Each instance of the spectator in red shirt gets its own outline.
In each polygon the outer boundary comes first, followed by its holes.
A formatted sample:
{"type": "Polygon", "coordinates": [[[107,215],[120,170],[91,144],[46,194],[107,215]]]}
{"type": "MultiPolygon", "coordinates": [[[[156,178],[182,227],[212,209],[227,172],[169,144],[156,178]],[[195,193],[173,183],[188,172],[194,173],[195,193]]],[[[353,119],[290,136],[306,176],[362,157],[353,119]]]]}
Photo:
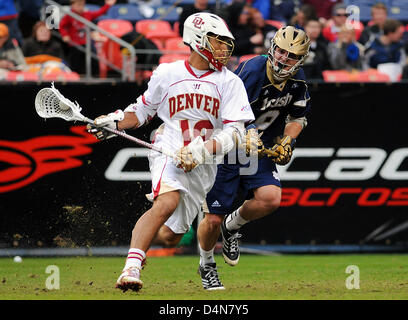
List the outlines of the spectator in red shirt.
{"type": "MultiPolygon", "coordinates": [[[[68,51],[68,62],[71,69],[81,75],[86,74],[86,57],[85,53],[72,46],[73,44],[85,46],[86,42],[86,33],[84,24],[76,20],[72,16],[66,15],[61,19],[60,26],[60,33],[64,42],[68,43],[70,47],[68,51]]],[[[105,5],[98,10],[94,11],[85,11],[86,0],[70,0],[71,4],[71,11],[90,21],[94,20],[103,15],[116,3],[116,0],[105,0],[105,5]]],[[[91,64],[92,72],[94,75],[98,75],[98,64],[93,58],[91,64]]],[[[94,46],[91,50],[95,51],[94,46]]]]}
{"type": "Polygon", "coordinates": [[[338,34],[341,28],[347,24],[347,28],[353,28],[355,33],[355,38],[357,41],[360,37],[363,29],[364,29],[364,25],[360,22],[356,20],[350,19],[349,20],[350,14],[347,10],[347,6],[343,4],[339,3],[333,7],[332,18],[328,20],[323,29],[322,34],[328,41],[333,42],[337,42],[338,34]]]}
{"type": "MultiPolygon", "coordinates": [[[[65,15],[61,20],[60,25],[60,32],[62,36],[64,42],[72,42],[79,45],[86,45],[86,35],[83,23],[79,22],[69,15],[65,15]]],[[[105,0],[105,5],[98,10],[94,11],[85,11],[86,0],[71,0],[71,11],[90,21],[92,21],[101,16],[105,14],[116,2],[116,0],[105,0]]]]}

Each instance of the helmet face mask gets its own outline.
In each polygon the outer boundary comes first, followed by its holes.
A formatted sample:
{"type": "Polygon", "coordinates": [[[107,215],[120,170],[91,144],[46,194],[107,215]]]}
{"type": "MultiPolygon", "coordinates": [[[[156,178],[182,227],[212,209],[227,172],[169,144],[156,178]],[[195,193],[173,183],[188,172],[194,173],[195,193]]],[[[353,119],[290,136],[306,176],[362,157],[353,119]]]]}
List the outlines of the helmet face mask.
{"type": "Polygon", "coordinates": [[[276,80],[282,81],[288,78],[296,73],[300,69],[304,62],[305,56],[298,56],[286,50],[281,48],[274,43],[273,43],[268,53],[268,58],[271,63],[273,71],[273,74],[276,80]]]}
{"type": "Polygon", "coordinates": [[[232,39],[224,37],[218,35],[214,35],[210,33],[204,36],[205,47],[200,49],[202,53],[207,56],[208,60],[211,64],[215,64],[215,67],[219,70],[221,70],[222,66],[226,66],[232,54],[234,47],[234,43],[232,39]]]}
{"type": "Polygon", "coordinates": [[[222,67],[226,65],[231,55],[234,48],[234,38],[223,19],[222,19],[214,14],[201,12],[192,15],[187,18],[184,24],[183,42],[188,45],[202,57],[209,62],[209,68],[216,70],[221,71],[222,67]]]}
{"type": "Polygon", "coordinates": [[[271,47],[268,52],[268,56],[272,69],[272,75],[276,81],[281,82],[294,75],[302,66],[309,52],[310,41],[305,32],[290,26],[279,29],[272,40],[271,47]]]}

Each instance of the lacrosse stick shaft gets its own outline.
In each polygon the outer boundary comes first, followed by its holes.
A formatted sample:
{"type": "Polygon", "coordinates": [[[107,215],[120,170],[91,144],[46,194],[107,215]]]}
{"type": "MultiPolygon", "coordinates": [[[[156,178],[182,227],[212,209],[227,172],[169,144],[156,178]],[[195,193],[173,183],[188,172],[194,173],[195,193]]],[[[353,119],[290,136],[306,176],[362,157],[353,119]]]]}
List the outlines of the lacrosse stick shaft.
{"type": "MultiPolygon", "coordinates": [[[[81,114],[81,109],[77,102],[75,103],[64,97],[54,86],[53,82],[51,88],[42,88],[37,94],[35,100],[35,107],[39,116],[45,118],[61,118],[67,121],[77,121],[86,122],[92,125],[95,125],[93,120],[81,114]]],[[[150,149],[154,150],[172,158],[177,159],[177,158],[173,153],[166,149],[154,145],[129,135],[121,131],[107,127],[103,127],[103,129],[150,149]]]]}
{"type": "Polygon", "coordinates": [[[172,158],[175,158],[175,155],[171,152],[167,150],[162,148],[146,142],[135,137],[129,135],[123,132],[119,131],[115,129],[104,127],[104,129],[110,132],[129,140],[134,142],[140,145],[153,150],[161,153],[172,158]]]}
{"type": "MultiPolygon", "coordinates": [[[[111,128],[107,127],[103,127],[104,130],[108,131],[140,145],[158,152],[163,153],[163,154],[172,158],[175,158],[175,155],[169,151],[165,149],[156,146],[152,144],[146,142],[133,136],[129,135],[124,132],[111,128]]],[[[90,124],[94,124],[93,120],[84,116],[84,121],[90,123],[90,124]]]]}

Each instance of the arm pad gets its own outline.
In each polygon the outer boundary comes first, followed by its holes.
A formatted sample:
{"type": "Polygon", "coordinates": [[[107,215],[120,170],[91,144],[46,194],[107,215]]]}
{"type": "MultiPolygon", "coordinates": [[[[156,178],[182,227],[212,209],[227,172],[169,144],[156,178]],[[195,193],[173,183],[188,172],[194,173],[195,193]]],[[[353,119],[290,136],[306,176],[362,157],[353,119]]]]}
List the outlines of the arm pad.
{"type": "Polygon", "coordinates": [[[236,146],[240,146],[243,143],[245,134],[245,127],[243,122],[231,122],[224,125],[224,129],[220,131],[212,137],[219,143],[221,147],[221,151],[222,155],[226,154],[236,146]]]}
{"type": "Polygon", "coordinates": [[[286,122],[286,124],[291,122],[295,122],[299,123],[302,127],[303,130],[307,125],[307,121],[306,117],[304,117],[296,118],[289,115],[288,115],[285,122],[286,122]]]}
{"type": "Polygon", "coordinates": [[[143,98],[139,96],[136,103],[131,104],[123,111],[127,112],[131,112],[135,113],[139,121],[139,127],[143,125],[143,124],[147,124],[155,115],[157,110],[154,108],[152,108],[143,104],[143,98]]]}

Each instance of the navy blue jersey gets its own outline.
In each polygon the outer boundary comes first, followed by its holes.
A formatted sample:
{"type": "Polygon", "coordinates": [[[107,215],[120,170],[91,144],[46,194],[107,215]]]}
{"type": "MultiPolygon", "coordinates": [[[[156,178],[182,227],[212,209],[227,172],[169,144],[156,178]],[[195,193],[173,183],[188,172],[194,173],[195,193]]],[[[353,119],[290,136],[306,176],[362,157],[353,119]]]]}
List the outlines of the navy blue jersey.
{"type": "Polygon", "coordinates": [[[272,84],[269,79],[266,71],[268,58],[264,55],[242,62],[234,72],[243,80],[247,92],[249,101],[255,117],[254,123],[258,126],[259,132],[264,132],[261,138],[265,145],[270,146],[273,144],[273,139],[278,136],[283,135],[286,119],[288,115],[297,118],[307,116],[311,108],[310,97],[303,70],[299,70],[296,75],[290,78],[280,86],[272,84]]]}
{"type": "MultiPolygon", "coordinates": [[[[283,134],[287,116],[289,115],[295,118],[307,116],[311,107],[309,94],[302,69],[294,77],[290,78],[279,87],[272,84],[267,75],[267,56],[258,56],[240,64],[235,73],[243,80],[254,115],[260,132],[263,132],[262,139],[265,145],[272,146],[274,138],[283,134]]],[[[228,162],[219,165],[215,182],[212,188],[206,197],[206,202],[209,212],[215,214],[228,214],[234,210],[234,201],[239,189],[241,192],[241,199],[237,199],[241,205],[244,200],[253,197],[252,191],[260,187],[270,185],[281,187],[280,178],[274,162],[270,158],[264,157],[258,160],[258,171],[252,175],[241,175],[239,169],[246,166],[242,164],[228,164],[228,162]]]]}

